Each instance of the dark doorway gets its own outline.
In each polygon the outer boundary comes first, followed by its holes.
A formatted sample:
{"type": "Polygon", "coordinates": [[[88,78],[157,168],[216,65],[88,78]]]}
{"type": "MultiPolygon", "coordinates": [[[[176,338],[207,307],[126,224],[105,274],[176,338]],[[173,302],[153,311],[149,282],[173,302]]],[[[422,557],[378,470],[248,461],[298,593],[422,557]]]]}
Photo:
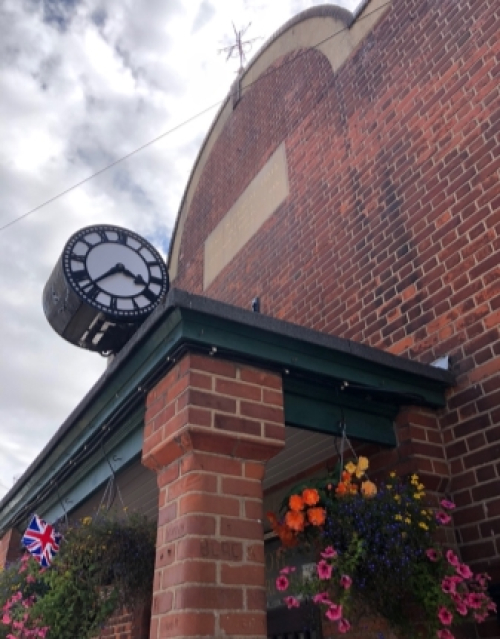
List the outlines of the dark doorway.
{"type": "Polygon", "coordinates": [[[290,610],[285,606],[281,606],[268,610],[267,617],[267,633],[268,639],[323,639],[320,611],[318,607],[313,604],[307,604],[303,603],[299,608],[294,608],[290,610]]]}

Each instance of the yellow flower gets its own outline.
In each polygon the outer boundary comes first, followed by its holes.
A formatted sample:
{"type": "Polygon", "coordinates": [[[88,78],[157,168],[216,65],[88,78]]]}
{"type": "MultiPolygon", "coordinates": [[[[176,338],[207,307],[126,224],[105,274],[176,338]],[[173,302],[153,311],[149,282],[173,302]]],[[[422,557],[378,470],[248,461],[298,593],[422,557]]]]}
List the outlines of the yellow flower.
{"type": "Polygon", "coordinates": [[[406,517],[404,521],[405,521],[406,524],[411,524],[411,518],[407,517],[406,517]]]}
{"type": "Polygon", "coordinates": [[[358,459],[357,466],[355,471],[356,475],[358,478],[362,477],[366,470],[368,469],[369,463],[368,459],[366,457],[360,456],[358,459]]]}
{"type": "Polygon", "coordinates": [[[388,490],[392,489],[392,485],[388,484],[387,483],[386,487],[388,490]]]}
{"type": "Polygon", "coordinates": [[[87,526],[91,524],[92,522],[92,517],[88,516],[82,519],[82,524],[85,526],[87,526]]]}
{"type": "Polygon", "coordinates": [[[402,521],[402,515],[398,514],[397,513],[394,517],[394,519],[398,521],[402,521]]]}
{"type": "Polygon", "coordinates": [[[394,500],[398,502],[398,504],[401,500],[401,496],[399,494],[395,494],[397,495],[394,495],[394,500]]]}
{"type": "Polygon", "coordinates": [[[395,478],[396,477],[396,473],[394,471],[392,472],[391,472],[389,476],[392,478],[395,478]]]}
{"type": "Polygon", "coordinates": [[[428,525],[424,522],[419,522],[419,527],[420,527],[425,530],[428,530],[429,529],[428,525]]]}
{"type": "Polygon", "coordinates": [[[421,493],[414,493],[413,498],[414,496],[414,499],[418,500],[422,497],[421,493]]]}
{"type": "Polygon", "coordinates": [[[355,473],[356,469],[356,465],[351,461],[345,465],[345,468],[351,475],[355,473]]]}
{"type": "Polygon", "coordinates": [[[424,490],[425,487],[424,484],[420,483],[417,485],[417,489],[420,491],[424,490]]]}
{"type": "Polygon", "coordinates": [[[427,511],[425,510],[421,510],[421,514],[425,516],[426,514],[427,516],[427,511]]]}
{"type": "Polygon", "coordinates": [[[411,477],[411,483],[416,485],[417,484],[419,483],[419,478],[417,474],[413,474],[411,477]]]}

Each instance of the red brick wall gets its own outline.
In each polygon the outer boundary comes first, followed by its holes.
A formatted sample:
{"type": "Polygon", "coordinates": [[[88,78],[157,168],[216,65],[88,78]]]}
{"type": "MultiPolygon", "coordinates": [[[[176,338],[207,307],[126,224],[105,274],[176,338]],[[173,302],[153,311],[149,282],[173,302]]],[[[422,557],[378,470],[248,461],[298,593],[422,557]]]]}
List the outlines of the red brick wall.
{"type": "Polygon", "coordinates": [[[261,297],[261,312],[428,363],[447,354],[459,381],[437,423],[415,422],[399,429],[398,461],[419,459],[458,505],[455,520],[463,559],[500,578],[500,341],[498,327],[500,316],[500,107],[499,84],[500,73],[499,4],[497,0],[394,0],[393,5],[338,73],[333,74],[326,59],[316,50],[301,51],[277,62],[273,71],[246,92],[216,143],[199,182],[184,228],[176,286],[248,308],[253,296],[261,297]],[[290,196],[203,293],[203,242],[283,139],[289,164],[290,196]]]}
{"type": "Polygon", "coordinates": [[[21,556],[21,544],[20,546],[21,535],[14,529],[10,529],[0,540],[0,571],[9,562],[14,561],[21,556]]]}
{"type": "Polygon", "coordinates": [[[125,610],[121,610],[114,614],[106,625],[96,639],[149,639],[150,621],[151,613],[150,606],[144,606],[133,612],[129,612],[125,610]]]}

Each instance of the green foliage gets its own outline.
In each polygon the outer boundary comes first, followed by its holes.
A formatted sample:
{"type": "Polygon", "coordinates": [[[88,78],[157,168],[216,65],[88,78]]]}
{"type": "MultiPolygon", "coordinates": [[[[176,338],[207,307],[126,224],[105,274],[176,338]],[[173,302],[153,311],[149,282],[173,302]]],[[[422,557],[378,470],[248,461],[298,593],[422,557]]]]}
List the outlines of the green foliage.
{"type": "Polygon", "coordinates": [[[48,627],[47,639],[89,639],[97,634],[100,628],[114,611],[123,606],[131,609],[150,600],[152,593],[155,554],[156,526],[142,516],[119,517],[100,512],[96,519],[86,518],[81,522],[62,531],[64,538],[59,552],[50,568],[44,571],[35,564],[36,584],[26,584],[23,573],[19,572],[20,565],[13,566],[0,575],[0,603],[4,604],[13,588],[21,591],[25,600],[29,585],[35,592],[33,603],[29,608],[29,618],[39,626],[48,627]]]}

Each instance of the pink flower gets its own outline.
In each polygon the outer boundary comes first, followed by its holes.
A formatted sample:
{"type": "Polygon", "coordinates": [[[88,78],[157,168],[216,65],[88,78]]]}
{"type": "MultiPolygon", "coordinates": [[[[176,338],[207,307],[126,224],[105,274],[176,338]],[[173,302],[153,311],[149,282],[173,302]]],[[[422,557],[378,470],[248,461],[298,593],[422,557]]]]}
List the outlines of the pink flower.
{"type": "Polygon", "coordinates": [[[450,577],[446,577],[442,580],[441,585],[442,591],[449,594],[451,593],[455,593],[456,591],[456,584],[454,580],[453,581],[450,577]]]}
{"type": "Polygon", "coordinates": [[[329,608],[325,615],[329,620],[333,621],[337,621],[341,619],[342,613],[342,605],[332,604],[329,608]]]}
{"type": "Polygon", "coordinates": [[[437,635],[438,639],[455,639],[454,635],[447,629],[437,630],[437,635]]]}
{"type": "Polygon", "coordinates": [[[456,568],[456,572],[462,577],[466,579],[472,578],[473,574],[473,573],[468,565],[464,564],[459,564],[456,568]]]}
{"type": "Polygon", "coordinates": [[[350,576],[346,575],[342,575],[341,579],[340,580],[340,585],[346,590],[350,588],[352,584],[352,580],[350,576]]]}
{"type": "Polygon", "coordinates": [[[280,570],[280,574],[284,575],[292,573],[296,571],[296,567],[290,566],[286,566],[280,570]]]}
{"type": "Polygon", "coordinates": [[[28,574],[26,578],[27,583],[35,583],[36,580],[34,576],[30,574],[28,574]]]}
{"type": "Polygon", "coordinates": [[[330,603],[329,600],[329,596],[327,592],[321,592],[323,593],[318,593],[312,597],[313,602],[317,604],[324,603],[330,603]]]}
{"type": "Polygon", "coordinates": [[[284,598],[284,601],[288,608],[289,609],[295,608],[299,608],[300,607],[300,603],[298,599],[296,597],[292,596],[288,596],[284,598]]]}
{"type": "Polygon", "coordinates": [[[337,553],[332,546],[328,546],[321,554],[321,557],[325,559],[334,558],[337,556],[337,553]]]}
{"type": "Polygon", "coordinates": [[[449,501],[450,500],[443,499],[440,503],[442,507],[448,510],[453,510],[456,506],[453,502],[449,501]]]}
{"type": "Polygon", "coordinates": [[[451,612],[445,607],[441,606],[438,611],[438,615],[440,622],[444,625],[449,625],[451,624],[453,620],[453,616],[451,612]]]}
{"type": "Polygon", "coordinates": [[[343,634],[348,632],[349,631],[351,626],[350,625],[349,621],[343,618],[339,620],[338,627],[339,632],[343,634]]]}
{"type": "Polygon", "coordinates": [[[448,524],[451,520],[451,519],[450,515],[442,511],[438,511],[435,516],[439,524],[444,525],[448,524]]]}
{"type": "Polygon", "coordinates": [[[454,567],[458,567],[460,564],[460,562],[457,555],[456,555],[451,549],[446,552],[446,558],[450,564],[454,566],[454,567]]]}
{"type": "Polygon", "coordinates": [[[491,601],[490,601],[487,606],[487,609],[491,611],[496,612],[497,610],[497,606],[495,602],[491,601]]]}
{"type": "Polygon", "coordinates": [[[288,589],[289,585],[289,581],[286,576],[282,575],[280,575],[276,580],[276,588],[280,591],[284,591],[288,589]]]}
{"type": "Polygon", "coordinates": [[[481,608],[481,607],[484,602],[485,598],[484,594],[480,593],[469,593],[466,597],[466,603],[469,607],[473,609],[477,609],[481,608]]]}
{"type": "Polygon", "coordinates": [[[477,613],[475,613],[474,616],[475,620],[477,623],[481,623],[487,618],[488,614],[486,613],[481,614],[477,613]]]}
{"type": "Polygon", "coordinates": [[[430,561],[435,562],[438,560],[439,556],[439,555],[438,551],[432,548],[427,550],[426,549],[426,554],[430,561]]]}
{"type": "Polygon", "coordinates": [[[6,611],[3,615],[2,619],[2,623],[6,625],[11,623],[11,619],[8,613],[6,611]]]}
{"type": "Polygon", "coordinates": [[[468,609],[465,603],[465,602],[459,600],[457,601],[456,602],[456,609],[459,614],[463,616],[467,615],[468,609]]]}
{"type": "Polygon", "coordinates": [[[333,567],[324,560],[320,560],[317,565],[317,572],[320,579],[324,579],[324,580],[332,578],[331,577],[333,567]]]}

